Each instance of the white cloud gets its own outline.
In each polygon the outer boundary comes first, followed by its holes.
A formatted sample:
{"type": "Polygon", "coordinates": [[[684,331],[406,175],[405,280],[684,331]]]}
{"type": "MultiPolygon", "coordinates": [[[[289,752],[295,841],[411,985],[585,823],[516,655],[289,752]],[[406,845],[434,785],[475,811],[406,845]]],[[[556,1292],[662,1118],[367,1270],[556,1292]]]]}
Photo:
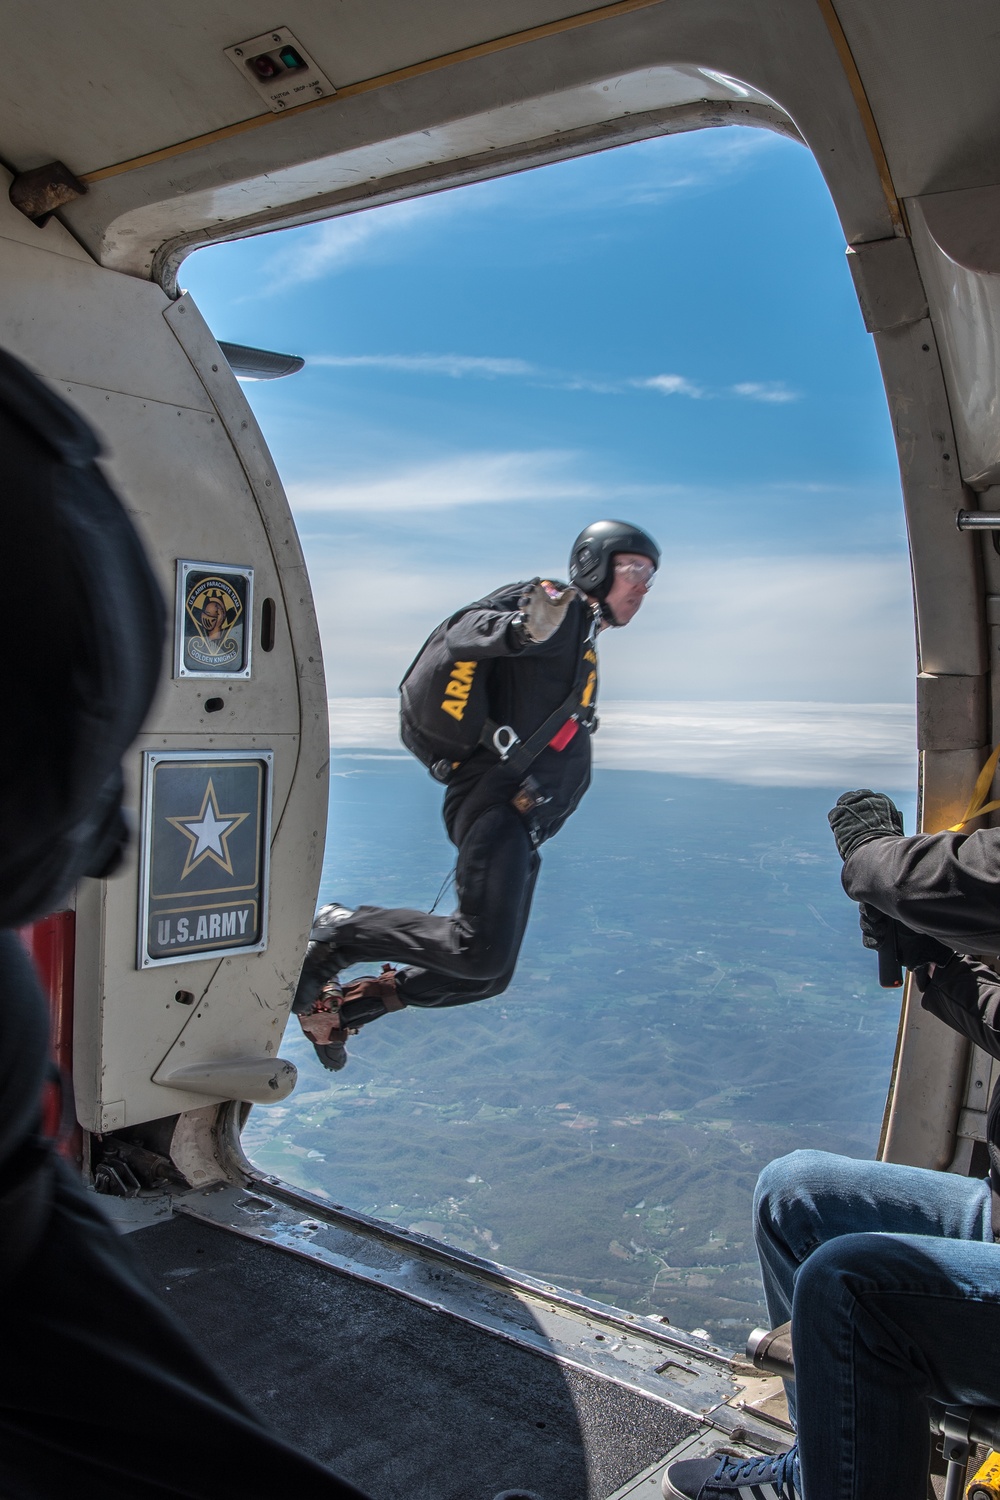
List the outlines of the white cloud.
{"type": "MultiPolygon", "coordinates": [[[[607,634],[601,653],[604,688],[616,698],[827,700],[899,701],[910,694],[915,670],[910,579],[905,553],[779,556],[720,556],[707,552],[666,554],[656,585],[637,620],[625,631],[607,634]]],[[[706,524],[718,528],[714,507],[706,510],[706,524]]]]}
{"type": "Polygon", "coordinates": [[[399,699],[394,697],[351,697],[333,698],[329,700],[330,742],[333,749],[356,747],[384,750],[396,750],[400,747],[399,732],[399,699]]]}
{"type": "Polygon", "coordinates": [[[577,455],[556,450],[468,453],[426,464],[410,465],[391,473],[345,480],[291,483],[287,489],[293,511],[425,511],[472,504],[496,504],[514,501],[551,501],[608,497],[608,489],[578,478],[570,468],[577,455]]]}
{"type": "MultiPolygon", "coordinates": [[[[910,696],[915,673],[911,593],[905,555],[720,556],[712,552],[679,554],[668,549],[655,587],[628,630],[605,632],[601,638],[601,689],[604,699],[657,701],[732,700],[899,702],[910,696]]],[[[390,526],[351,550],[349,568],[329,544],[305,539],[320,621],[330,693],[338,696],[391,694],[420,643],[445,613],[506,581],[560,565],[563,544],[555,542],[556,526],[546,554],[539,557],[530,532],[512,527],[507,538],[500,518],[487,531],[472,517],[461,532],[461,564],[449,562],[457,537],[451,536],[440,558],[414,569],[390,526]]]]}
{"type": "Polygon", "coordinates": [[[415,355],[386,354],[382,355],[355,355],[351,356],[321,355],[308,357],[307,363],[316,366],[376,368],[406,373],[440,375],[457,378],[469,375],[488,378],[499,376],[525,377],[537,373],[535,367],[522,359],[458,355],[454,354],[434,355],[415,355]]]}
{"type": "Polygon", "coordinates": [[[607,380],[593,379],[582,376],[573,376],[563,379],[554,379],[544,383],[553,388],[574,391],[584,391],[600,394],[622,394],[630,383],[619,380],[607,380]]]}
{"type": "Polygon", "coordinates": [[[307,362],[310,366],[382,370],[424,376],[491,378],[502,377],[521,379],[547,388],[620,395],[632,390],[652,391],[662,395],[703,399],[726,393],[748,399],[771,403],[787,403],[800,398],[781,382],[742,382],[716,392],[679,373],[664,373],[649,377],[597,377],[547,370],[520,358],[454,354],[411,354],[385,353],[348,355],[322,354],[308,356],[307,362]]]}
{"type": "Polygon", "coordinates": [[[915,712],[911,704],[849,704],[822,702],[614,702],[601,705],[601,726],[594,743],[596,763],[609,768],[666,771],[760,785],[870,785],[909,790],[916,784],[915,712]]]}
{"type": "MultiPolygon", "coordinates": [[[[392,532],[387,527],[385,543],[351,548],[349,554],[324,546],[313,549],[306,538],[310,578],[316,603],[329,694],[368,698],[393,693],[421,644],[448,610],[481,596],[504,581],[502,568],[498,578],[496,558],[487,557],[465,569],[429,564],[422,568],[404,565],[392,544],[392,532]]],[[[507,577],[520,576],[517,569],[507,577]]]]}
{"type": "Polygon", "coordinates": [[[282,248],[265,263],[263,270],[272,278],[271,291],[281,290],[290,285],[312,281],[343,271],[360,260],[371,258],[379,242],[392,239],[428,213],[428,200],[415,199],[399,202],[335,218],[318,225],[284,231],[282,248]]]}
{"type": "MultiPolygon", "coordinates": [[[[272,279],[269,286],[255,288],[253,297],[339,273],[358,263],[408,249],[401,236],[419,220],[507,210],[503,184],[485,182],[465,190],[463,194],[442,193],[354,211],[315,225],[298,226],[281,232],[281,246],[262,268],[272,279]]],[[[679,137],[658,137],[630,147],[631,160],[654,167],[651,174],[633,181],[626,175],[607,188],[590,194],[597,201],[656,204],[678,192],[714,186],[739,171],[752,157],[786,143],[766,130],[733,127],[693,133],[683,141],[683,167],[678,165],[679,137]]],[[[568,206],[579,207],[575,187],[564,199],[551,178],[543,178],[547,190],[537,206],[548,213],[562,214],[568,206]]]]}
{"type": "MultiPolygon", "coordinates": [[[[658,205],[686,189],[702,189],[716,187],[742,170],[762,153],[787,145],[779,136],[767,130],[734,126],[694,132],[682,137],[656,137],[629,147],[632,159],[638,162],[646,158],[657,169],[656,174],[632,180],[624,178],[615,195],[628,204],[658,205]],[[678,167],[679,160],[684,161],[684,167],[678,167]]],[[[726,87],[733,88],[735,82],[726,79],[726,87]]]]}
{"type": "Polygon", "coordinates": [[[706,393],[703,389],[685,377],[677,374],[662,374],[648,378],[635,378],[627,382],[632,386],[638,388],[651,389],[665,395],[681,395],[696,399],[703,397],[706,393]]]}
{"type": "MultiPolygon", "coordinates": [[[[910,704],[758,701],[614,702],[601,702],[599,730],[594,741],[595,763],[602,768],[668,772],[757,785],[824,786],[872,785],[892,790],[913,789],[916,779],[915,716],[910,704]]],[[[388,752],[398,751],[398,701],[395,697],[355,698],[330,699],[331,746],[335,749],[361,747],[388,752]]]]}
{"type": "Polygon", "coordinates": [[[741,382],[732,387],[733,393],[747,399],[772,403],[787,403],[799,399],[798,393],[790,390],[780,382],[741,382]]]}
{"type": "Polygon", "coordinates": [[[681,189],[703,187],[712,181],[711,175],[704,173],[688,172],[674,175],[667,175],[651,183],[638,183],[624,189],[620,197],[627,206],[648,205],[657,206],[668,200],[681,189]]]}

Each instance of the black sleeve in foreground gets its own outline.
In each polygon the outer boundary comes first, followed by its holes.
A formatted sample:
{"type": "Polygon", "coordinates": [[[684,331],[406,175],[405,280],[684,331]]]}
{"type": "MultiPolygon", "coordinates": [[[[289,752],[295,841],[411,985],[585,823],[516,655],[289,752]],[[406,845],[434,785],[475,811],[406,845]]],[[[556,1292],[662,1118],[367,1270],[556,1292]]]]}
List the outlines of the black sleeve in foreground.
{"type": "Polygon", "coordinates": [[[1000,952],[1000,829],[985,829],[966,836],[959,833],[877,838],[858,847],[845,862],[842,882],[847,893],[854,900],[867,903],[913,928],[965,953],[1000,952]]]}
{"type": "Polygon", "coordinates": [[[926,967],[914,972],[914,981],[921,996],[922,1007],[995,1057],[1000,1058],[1000,976],[986,965],[961,955],[957,955],[946,964],[937,966],[932,977],[926,967]]]}

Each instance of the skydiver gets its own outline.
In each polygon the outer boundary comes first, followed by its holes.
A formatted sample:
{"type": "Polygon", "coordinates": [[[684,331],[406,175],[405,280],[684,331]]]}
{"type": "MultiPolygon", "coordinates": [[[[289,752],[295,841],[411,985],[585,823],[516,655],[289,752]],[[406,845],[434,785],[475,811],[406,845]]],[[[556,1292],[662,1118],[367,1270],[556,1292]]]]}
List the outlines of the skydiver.
{"type": "MultiPolygon", "coordinates": [[[[860,1161],[820,1151],[799,1151],[768,1165],[756,1186],[754,1230],[772,1328],[791,1320],[796,1380],[786,1386],[798,1442],[789,1452],[756,1461],[719,1457],[676,1461],[667,1468],[662,1493],[680,1500],[731,1500],[750,1494],[797,1500],[925,1500],[930,1451],[929,1406],[1000,1406],[1000,1094],[999,1081],[990,1100],[986,1130],[990,1169],[985,1179],[891,1163],[860,1161]]],[[[864,789],[843,794],[829,815],[843,866],[843,888],[859,903],[864,946],[878,950],[892,937],[900,963],[910,970],[922,1007],[996,1058],[1000,1058],[1000,971],[968,955],[1000,952],[1000,828],[904,837],[902,817],[888,796],[864,789]]]]}
{"type": "Polygon", "coordinates": [[[460,671],[448,691],[468,694],[472,664],[489,663],[486,710],[501,739],[478,744],[460,764],[446,763],[443,815],[448,834],[458,850],[456,878],[457,910],[447,917],[415,910],[329,904],[317,913],[292,1008],[325,1067],[336,1072],[347,1062],[346,1039],[359,1027],[405,1006],[436,1008],[467,1004],[503,993],[511,981],[527,923],[540,861],[538,851],[575,809],[589,785],[597,676],[596,636],[606,628],[623,628],[634,618],[654,580],[661,554],[648,533],[626,522],[602,520],[586,528],[572,545],[567,586],[540,579],[506,585],[456,612],[442,628],[440,642],[460,671]],[[384,960],[381,972],[340,985],[336,976],[350,964],[384,960]],[[525,764],[524,749],[544,729],[540,751],[525,764]],[[518,742],[506,760],[500,758],[509,729],[518,742]]]}

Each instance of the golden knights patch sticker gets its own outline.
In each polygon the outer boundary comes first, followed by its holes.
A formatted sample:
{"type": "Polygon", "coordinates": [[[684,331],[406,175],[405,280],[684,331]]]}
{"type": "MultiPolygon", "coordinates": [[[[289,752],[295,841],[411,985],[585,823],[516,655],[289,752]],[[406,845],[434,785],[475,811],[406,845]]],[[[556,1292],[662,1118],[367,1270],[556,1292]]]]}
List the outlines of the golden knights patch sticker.
{"type": "Polygon", "coordinates": [[[139,968],[238,951],[259,951],[266,946],[268,866],[272,752],[167,752],[145,752],[144,763],[138,964],[139,968]]]}
{"type": "Polygon", "coordinates": [[[253,568],[181,560],[177,563],[176,650],[175,677],[250,677],[253,568]]]}

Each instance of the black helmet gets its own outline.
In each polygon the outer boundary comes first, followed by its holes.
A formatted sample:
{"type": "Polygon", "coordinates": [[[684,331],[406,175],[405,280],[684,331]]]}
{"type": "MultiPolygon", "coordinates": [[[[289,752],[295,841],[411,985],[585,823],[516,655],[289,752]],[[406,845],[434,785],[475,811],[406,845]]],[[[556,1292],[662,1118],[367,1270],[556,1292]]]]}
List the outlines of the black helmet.
{"type": "Polygon", "coordinates": [[[658,568],[660,559],[660,548],[645,531],[628,523],[614,520],[601,520],[587,527],[577,538],[571,550],[569,568],[569,581],[587,594],[603,602],[610,590],[613,580],[612,559],[615,554],[634,553],[646,557],[658,568]]]}

